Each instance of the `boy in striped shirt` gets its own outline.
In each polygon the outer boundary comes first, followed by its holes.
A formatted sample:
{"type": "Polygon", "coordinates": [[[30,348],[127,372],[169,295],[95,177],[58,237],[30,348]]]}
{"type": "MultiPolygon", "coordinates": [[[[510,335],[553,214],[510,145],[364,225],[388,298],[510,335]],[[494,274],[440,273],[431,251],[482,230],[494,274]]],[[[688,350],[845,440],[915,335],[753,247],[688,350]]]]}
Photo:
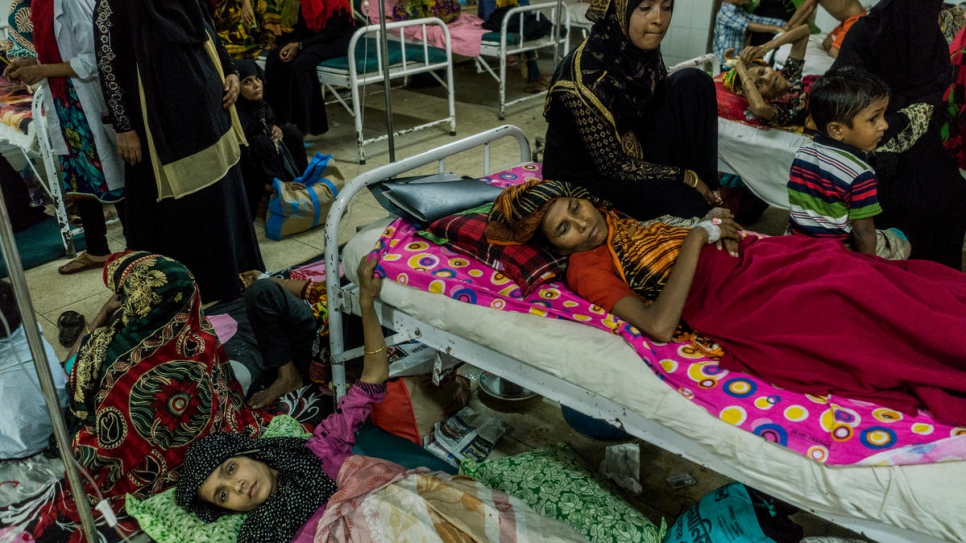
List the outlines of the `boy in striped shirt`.
{"type": "Polygon", "coordinates": [[[877,198],[877,176],[865,157],[878,146],[888,128],[884,115],[889,99],[889,89],[883,81],[874,75],[861,70],[849,69],[829,73],[814,83],[809,94],[809,109],[818,131],[812,142],[803,145],[796,153],[787,185],[790,206],[789,231],[793,234],[842,240],[854,251],[895,260],[907,259],[912,246],[898,229],[876,230],[873,217],[883,212],[877,198]]]}

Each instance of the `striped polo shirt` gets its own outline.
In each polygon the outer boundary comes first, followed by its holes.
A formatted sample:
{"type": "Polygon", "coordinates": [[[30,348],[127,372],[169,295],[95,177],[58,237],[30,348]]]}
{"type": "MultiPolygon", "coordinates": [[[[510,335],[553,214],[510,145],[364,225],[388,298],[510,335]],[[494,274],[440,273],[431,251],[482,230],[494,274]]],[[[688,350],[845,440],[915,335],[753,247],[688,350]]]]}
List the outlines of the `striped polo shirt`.
{"type": "Polygon", "coordinates": [[[853,147],[836,141],[821,134],[816,134],[813,141],[798,148],[790,173],[787,187],[790,207],[789,227],[792,233],[820,237],[840,239],[846,242],[851,240],[852,220],[874,217],[882,212],[877,196],[877,179],[875,173],[866,161],[866,154],[853,147]]]}

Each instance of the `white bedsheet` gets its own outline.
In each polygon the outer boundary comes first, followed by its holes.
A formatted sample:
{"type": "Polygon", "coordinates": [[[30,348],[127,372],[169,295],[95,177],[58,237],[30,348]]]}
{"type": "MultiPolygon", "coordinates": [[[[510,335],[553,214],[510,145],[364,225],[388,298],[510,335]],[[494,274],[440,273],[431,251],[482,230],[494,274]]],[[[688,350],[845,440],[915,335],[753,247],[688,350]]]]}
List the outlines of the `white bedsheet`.
{"type": "Polygon", "coordinates": [[[778,129],[760,128],[718,117],[718,166],[720,171],[737,174],[753,192],[770,205],[788,210],[787,184],[789,173],[797,149],[809,140],[809,137],[778,129]]]}
{"type": "MultiPolygon", "coordinates": [[[[828,467],[717,419],[661,382],[621,338],[578,323],[492,310],[385,281],[381,293],[381,300],[430,325],[483,345],[611,400],[640,415],[684,435],[730,466],[742,482],[829,518],[845,516],[875,520],[949,541],[966,541],[966,462],[880,467],[828,467]]],[[[356,263],[371,250],[382,231],[378,228],[357,234],[344,249],[345,272],[355,282],[356,263]]],[[[913,535],[911,541],[926,540],[913,535]]]]}

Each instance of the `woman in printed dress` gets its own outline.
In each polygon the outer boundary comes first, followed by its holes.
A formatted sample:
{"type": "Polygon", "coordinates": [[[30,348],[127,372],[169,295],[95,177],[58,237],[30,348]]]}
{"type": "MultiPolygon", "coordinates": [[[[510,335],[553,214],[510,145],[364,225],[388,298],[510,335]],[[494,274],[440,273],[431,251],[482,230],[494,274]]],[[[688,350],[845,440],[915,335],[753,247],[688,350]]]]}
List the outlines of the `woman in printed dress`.
{"type": "MultiPolygon", "coordinates": [[[[107,110],[100,88],[94,50],[94,36],[92,24],[94,0],[29,0],[13,6],[17,25],[11,28],[15,42],[21,49],[27,41],[33,44],[37,56],[24,56],[11,62],[4,71],[4,77],[30,85],[42,83],[45,89],[45,107],[48,112],[47,119],[53,150],[58,156],[61,168],[61,179],[66,195],[73,196],[85,233],[87,251],[57,270],[62,274],[72,274],[88,269],[101,267],[110,251],[107,240],[103,204],[118,204],[124,196],[123,164],[119,156],[113,131],[101,121],[107,110]],[[30,38],[19,32],[27,28],[25,10],[29,10],[33,30],[30,38]]],[[[117,205],[118,214],[124,220],[124,210],[122,205],[117,205]]]]}

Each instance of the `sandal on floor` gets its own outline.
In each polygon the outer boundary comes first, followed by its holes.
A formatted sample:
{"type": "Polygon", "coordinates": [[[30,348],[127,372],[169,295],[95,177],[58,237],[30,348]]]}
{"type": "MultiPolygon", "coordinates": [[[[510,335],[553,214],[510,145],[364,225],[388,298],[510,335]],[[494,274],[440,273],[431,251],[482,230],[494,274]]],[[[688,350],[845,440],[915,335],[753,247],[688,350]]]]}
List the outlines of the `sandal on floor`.
{"type": "Polygon", "coordinates": [[[64,275],[68,275],[91,269],[101,269],[104,265],[104,261],[96,261],[89,256],[86,252],[82,253],[70,262],[58,268],[58,273],[64,275]]]}
{"type": "Polygon", "coordinates": [[[58,342],[66,348],[70,348],[77,340],[86,328],[86,318],[81,314],[75,311],[69,310],[62,313],[57,320],[57,325],[59,329],[58,342]]]}

